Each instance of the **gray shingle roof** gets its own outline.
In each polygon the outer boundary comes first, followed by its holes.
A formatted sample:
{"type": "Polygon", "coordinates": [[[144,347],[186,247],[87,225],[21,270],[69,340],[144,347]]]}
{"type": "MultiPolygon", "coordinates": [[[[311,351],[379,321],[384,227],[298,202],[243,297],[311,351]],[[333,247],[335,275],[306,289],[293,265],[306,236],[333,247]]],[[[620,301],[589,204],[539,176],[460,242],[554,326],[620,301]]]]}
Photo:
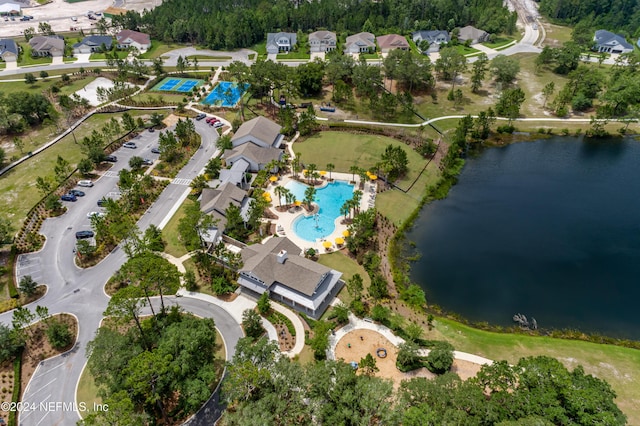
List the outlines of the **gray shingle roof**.
{"type": "Polygon", "coordinates": [[[265,143],[265,144],[272,145],[280,133],[281,126],[265,117],[259,116],[242,124],[233,137],[232,141],[239,139],[248,135],[252,138],[265,143]]]}
{"type": "Polygon", "coordinates": [[[260,165],[260,164],[264,165],[273,160],[279,160],[283,152],[281,149],[270,147],[261,147],[251,143],[247,143],[230,150],[224,150],[223,158],[227,160],[231,159],[237,156],[242,156],[260,165]]]}
{"type": "Polygon", "coordinates": [[[100,47],[103,43],[110,50],[113,40],[114,39],[110,36],[91,35],[86,37],[80,42],[73,45],[74,49],[82,45],[86,45],[94,47],[100,47]]]}
{"type": "Polygon", "coordinates": [[[216,189],[206,188],[202,191],[200,203],[202,212],[209,213],[216,211],[224,216],[227,208],[232,204],[240,207],[247,194],[246,192],[230,182],[226,182],[216,189]]]}
{"type": "Polygon", "coordinates": [[[470,40],[481,40],[482,38],[487,36],[487,32],[483,30],[478,29],[472,26],[466,26],[460,29],[458,35],[458,39],[463,41],[470,40]]]}
{"type": "Polygon", "coordinates": [[[16,42],[12,39],[0,39],[0,55],[4,54],[5,52],[9,52],[18,55],[18,48],[16,42]]]}
{"type": "Polygon", "coordinates": [[[325,276],[330,273],[331,269],[298,255],[302,250],[287,238],[272,238],[264,244],[248,246],[240,251],[244,264],[239,272],[249,274],[259,278],[268,287],[275,283],[279,283],[308,296],[312,296],[317,287],[325,276]],[[287,258],[283,264],[278,262],[277,255],[283,250],[287,251],[287,258]]]}
{"type": "Polygon", "coordinates": [[[34,36],[29,42],[30,47],[34,51],[49,51],[53,49],[64,50],[65,43],[63,38],[59,36],[34,36]]]}
{"type": "Polygon", "coordinates": [[[290,46],[294,46],[297,41],[297,33],[277,32],[279,33],[268,33],[267,36],[266,46],[268,47],[272,45],[278,46],[277,42],[281,37],[285,37],[290,41],[290,46]]]}
{"type": "Polygon", "coordinates": [[[630,49],[633,50],[633,45],[627,42],[625,38],[621,35],[616,34],[605,30],[597,30],[595,33],[594,39],[597,45],[602,46],[612,47],[621,46],[626,49],[630,49]]]}

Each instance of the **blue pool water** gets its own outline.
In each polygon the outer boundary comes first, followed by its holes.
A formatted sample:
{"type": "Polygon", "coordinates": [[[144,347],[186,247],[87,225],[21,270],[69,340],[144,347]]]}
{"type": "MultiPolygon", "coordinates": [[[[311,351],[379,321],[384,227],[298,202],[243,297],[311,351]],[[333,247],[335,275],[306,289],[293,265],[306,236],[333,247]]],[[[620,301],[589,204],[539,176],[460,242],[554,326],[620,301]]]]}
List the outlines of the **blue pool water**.
{"type": "MultiPolygon", "coordinates": [[[[294,232],[301,238],[307,241],[315,242],[317,239],[324,238],[331,234],[335,229],[335,219],[340,216],[340,210],[344,202],[352,198],[354,186],[345,182],[335,181],[322,188],[317,190],[314,200],[320,207],[318,216],[301,217],[296,220],[293,225],[294,232]]],[[[294,194],[297,200],[303,200],[305,191],[308,186],[302,183],[295,181],[290,181],[284,186],[294,194]]]]}
{"type": "Polygon", "coordinates": [[[213,90],[202,102],[203,104],[227,107],[234,107],[238,102],[241,96],[245,93],[249,86],[247,83],[241,86],[234,82],[220,81],[213,90]]]}

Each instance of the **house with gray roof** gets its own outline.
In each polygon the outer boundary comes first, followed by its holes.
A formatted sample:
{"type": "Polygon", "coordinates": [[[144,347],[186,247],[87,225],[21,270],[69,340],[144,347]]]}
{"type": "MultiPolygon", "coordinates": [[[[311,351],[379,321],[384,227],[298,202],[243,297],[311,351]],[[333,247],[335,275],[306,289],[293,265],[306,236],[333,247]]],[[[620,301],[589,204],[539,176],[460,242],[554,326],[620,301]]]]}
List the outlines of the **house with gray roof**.
{"type": "Polygon", "coordinates": [[[126,29],[121,31],[116,35],[117,47],[120,49],[127,49],[134,48],[142,52],[148,50],[151,46],[151,42],[150,35],[145,33],[130,30],[126,29]]]}
{"type": "Polygon", "coordinates": [[[301,256],[303,250],[287,238],[273,238],[269,239],[266,243],[247,246],[240,251],[243,261],[243,265],[239,272],[238,284],[246,291],[251,294],[260,295],[267,292],[271,298],[287,305],[317,320],[322,315],[344,284],[341,279],[342,273],[305,258],[301,256]]]}
{"type": "Polygon", "coordinates": [[[412,34],[412,39],[416,44],[423,54],[438,52],[441,44],[447,44],[451,39],[449,33],[443,30],[432,30],[426,31],[417,31],[412,34]]]}
{"type": "Polygon", "coordinates": [[[483,30],[478,29],[472,26],[466,26],[459,29],[458,36],[458,40],[464,42],[470,40],[470,44],[474,44],[481,43],[485,42],[489,40],[489,33],[483,30]]]}
{"type": "Polygon", "coordinates": [[[16,43],[13,39],[0,39],[0,58],[5,62],[16,62],[18,57],[19,51],[18,47],[16,43]]]}
{"type": "Polygon", "coordinates": [[[250,143],[245,143],[232,149],[225,151],[222,157],[228,165],[233,165],[239,160],[243,160],[249,163],[248,171],[255,172],[264,169],[266,165],[273,161],[280,161],[284,153],[284,151],[280,149],[271,147],[263,147],[250,143]]]}
{"type": "Polygon", "coordinates": [[[382,53],[387,53],[395,49],[405,50],[409,50],[410,46],[408,42],[405,37],[398,34],[388,34],[390,35],[378,36],[377,39],[377,43],[382,53]]]}
{"type": "Polygon", "coordinates": [[[375,37],[372,33],[366,32],[361,32],[347,37],[346,40],[344,54],[350,54],[371,53],[376,51],[375,37]]]}
{"type": "Polygon", "coordinates": [[[84,54],[98,52],[103,49],[110,50],[112,46],[113,40],[111,36],[91,35],[85,37],[82,41],[73,45],[73,50],[74,54],[84,54]]]}
{"type": "Polygon", "coordinates": [[[594,49],[598,52],[621,54],[630,52],[634,50],[633,45],[627,42],[623,36],[604,30],[596,30],[594,38],[594,49]]]}
{"type": "Polygon", "coordinates": [[[262,116],[259,116],[242,124],[235,133],[232,139],[232,143],[234,148],[246,143],[250,142],[258,146],[266,148],[271,147],[278,149],[284,138],[283,134],[280,134],[281,126],[274,122],[262,116]]]}
{"type": "Polygon", "coordinates": [[[293,49],[297,42],[297,37],[296,33],[279,32],[277,33],[268,33],[267,35],[266,50],[268,54],[276,54],[282,52],[287,52],[293,49]]]}
{"type": "Polygon", "coordinates": [[[29,41],[32,56],[45,57],[60,57],[64,55],[65,44],[63,36],[52,35],[54,36],[34,36],[29,41]]]}
{"type": "Polygon", "coordinates": [[[214,226],[209,229],[206,236],[202,236],[204,241],[210,244],[215,244],[221,236],[224,231],[227,222],[226,213],[230,205],[234,205],[239,208],[243,220],[247,221],[249,209],[252,199],[248,197],[247,192],[237,186],[231,182],[224,182],[217,188],[204,188],[199,200],[201,212],[210,215],[214,221],[214,226]]]}
{"type": "Polygon", "coordinates": [[[310,53],[319,52],[324,53],[335,50],[337,41],[336,33],[328,31],[317,31],[309,34],[308,39],[310,47],[310,53]]]}

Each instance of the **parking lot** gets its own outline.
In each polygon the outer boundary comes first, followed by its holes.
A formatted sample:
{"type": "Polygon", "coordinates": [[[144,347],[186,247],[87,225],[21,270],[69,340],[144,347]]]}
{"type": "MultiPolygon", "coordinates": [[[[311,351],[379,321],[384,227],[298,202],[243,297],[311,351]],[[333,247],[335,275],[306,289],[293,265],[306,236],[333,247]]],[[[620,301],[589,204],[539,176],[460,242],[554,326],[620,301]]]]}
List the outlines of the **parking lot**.
{"type": "MultiPolygon", "coordinates": [[[[82,1],[74,3],[69,3],[63,0],[53,0],[52,2],[41,6],[30,7],[22,9],[23,15],[29,15],[35,18],[29,21],[20,21],[18,16],[15,21],[8,21],[0,20],[0,37],[19,36],[26,28],[33,27],[37,29],[39,22],[45,22],[49,23],[55,32],[68,32],[72,26],[78,29],[89,30],[94,26],[96,21],[90,20],[87,16],[87,11],[100,12],[113,5],[113,0],[96,0],[82,1]],[[71,17],[75,17],[78,21],[72,21],[71,17]]],[[[161,4],[161,0],[128,0],[118,6],[131,10],[135,10],[140,12],[145,8],[149,10],[161,4]]]]}

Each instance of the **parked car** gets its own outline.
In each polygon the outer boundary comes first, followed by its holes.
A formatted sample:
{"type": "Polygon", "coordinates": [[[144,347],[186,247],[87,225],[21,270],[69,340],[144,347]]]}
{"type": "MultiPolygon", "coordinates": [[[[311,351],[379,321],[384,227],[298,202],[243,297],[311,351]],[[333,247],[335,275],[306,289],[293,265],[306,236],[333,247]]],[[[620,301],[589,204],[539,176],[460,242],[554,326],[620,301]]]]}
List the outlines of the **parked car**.
{"type": "Polygon", "coordinates": [[[76,232],[76,239],[85,239],[94,237],[94,232],[89,230],[82,230],[84,231],[80,231],[76,232]]]}
{"type": "Polygon", "coordinates": [[[97,201],[97,205],[100,207],[101,207],[105,206],[107,202],[107,198],[102,198],[97,201]]]}
{"type": "Polygon", "coordinates": [[[161,152],[159,148],[157,147],[155,147],[151,149],[151,153],[158,154],[162,153],[161,152]]]}
{"type": "Polygon", "coordinates": [[[93,187],[94,185],[92,181],[88,180],[82,180],[78,181],[77,185],[81,187],[93,187]]]}
{"type": "Polygon", "coordinates": [[[222,127],[225,125],[221,122],[219,121],[215,123],[214,123],[213,127],[217,129],[218,128],[222,127]]]}
{"type": "Polygon", "coordinates": [[[108,155],[105,157],[105,161],[109,162],[113,162],[114,163],[118,161],[116,156],[112,155],[108,155]]]}
{"type": "Polygon", "coordinates": [[[105,215],[105,213],[96,211],[92,211],[87,214],[87,218],[91,219],[91,218],[95,216],[100,217],[104,217],[105,215]]]}
{"type": "Polygon", "coordinates": [[[69,194],[65,194],[60,197],[60,198],[62,201],[66,201],[73,202],[77,201],[77,199],[75,195],[69,194]]]}
{"type": "Polygon", "coordinates": [[[147,130],[151,133],[152,133],[156,130],[152,127],[151,127],[147,130]]]}
{"type": "Polygon", "coordinates": [[[29,19],[28,17],[24,16],[20,18],[20,21],[28,21],[29,19]]]}
{"type": "Polygon", "coordinates": [[[90,20],[97,20],[97,18],[95,16],[91,15],[89,15],[88,18],[90,20]]]}
{"type": "Polygon", "coordinates": [[[137,145],[133,142],[125,142],[123,145],[123,147],[132,149],[136,149],[137,147],[137,145]]]}
{"type": "Polygon", "coordinates": [[[77,22],[77,17],[72,17],[70,18],[73,22],[77,22]]]}
{"type": "Polygon", "coordinates": [[[199,114],[195,117],[195,120],[199,121],[205,118],[206,116],[206,114],[201,113],[199,114]]]}
{"type": "Polygon", "coordinates": [[[144,160],[143,158],[143,165],[151,166],[154,163],[153,160],[145,158],[144,160]]]}
{"type": "Polygon", "coordinates": [[[84,197],[85,195],[86,194],[82,191],[74,189],[73,189],[68,192],[69,195],[73,195],[77,197],[84,197]]]}

